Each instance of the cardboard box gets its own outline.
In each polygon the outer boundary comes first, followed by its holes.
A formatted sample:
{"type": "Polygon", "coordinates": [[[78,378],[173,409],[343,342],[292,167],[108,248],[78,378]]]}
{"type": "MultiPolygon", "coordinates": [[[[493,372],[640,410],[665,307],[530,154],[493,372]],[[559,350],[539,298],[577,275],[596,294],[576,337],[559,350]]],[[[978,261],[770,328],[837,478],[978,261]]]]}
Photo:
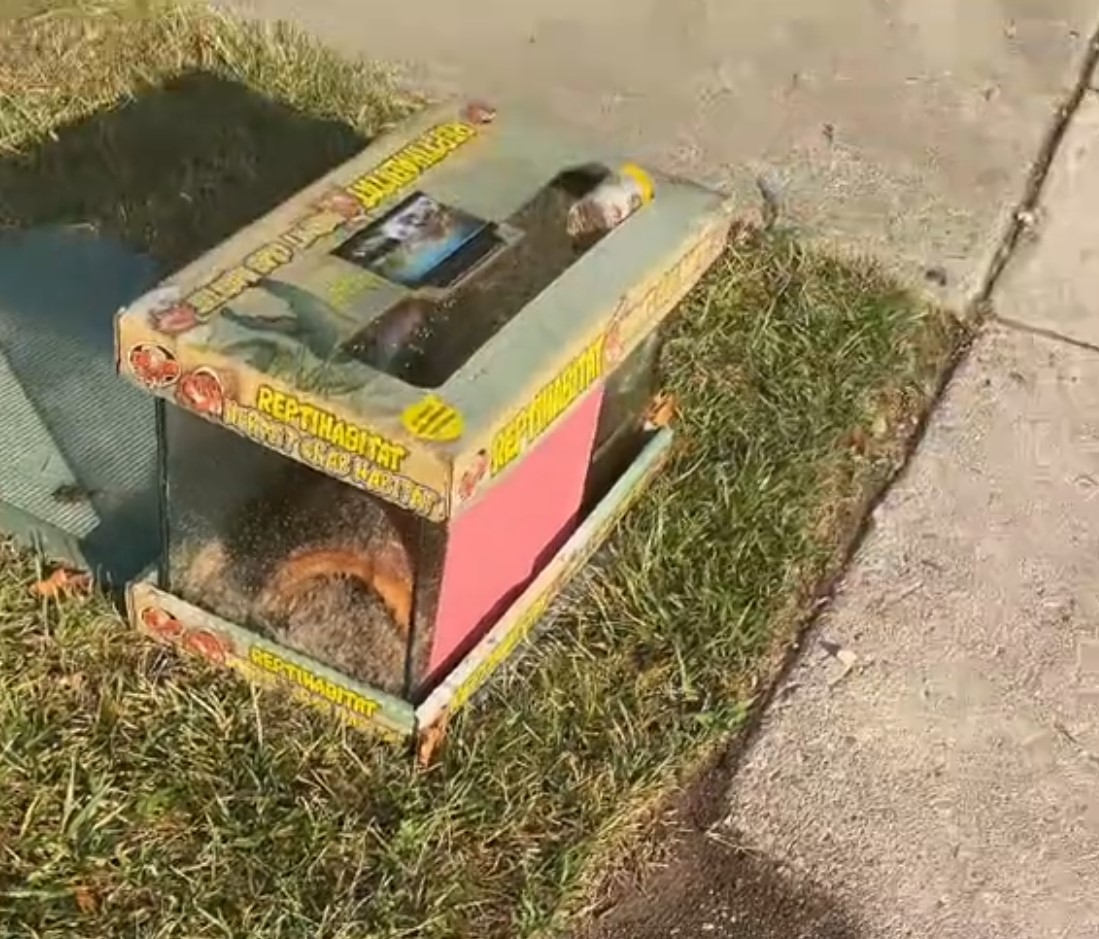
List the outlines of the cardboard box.
{"type": "Polygon", "coordinates": [[[155,582],[138,582],[131,591],[134,618],[145,629],[224,659],[251,677],[294,687],[305,699],[372,722],[390,734],[411,734],[441,720],[530,630],[535,616],[669,452],[670,432],[647,424],[648,406],[657,391],[661,323],[723,249],[731,214],[723,197],[691,184],[659,177],[524,119],[446,105],[418,116],[121,312],[116,325],[119,371],[171,404],[161,410],[165,545],[155,582]]]}

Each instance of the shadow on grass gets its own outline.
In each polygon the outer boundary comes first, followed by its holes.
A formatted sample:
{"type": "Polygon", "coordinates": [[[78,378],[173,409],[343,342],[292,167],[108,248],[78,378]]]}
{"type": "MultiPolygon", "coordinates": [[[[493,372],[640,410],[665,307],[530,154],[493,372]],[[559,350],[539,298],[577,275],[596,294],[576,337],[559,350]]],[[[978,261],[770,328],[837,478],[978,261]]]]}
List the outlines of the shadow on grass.
{"type": "Polygon", "coordinates": [[[143,92],[130,101],[59,129],[49,142],[26,155],[0,159],[0,226],[22,228],[56,224],[86,224],[154,257],[166,271],[176,270],[364,147],[367,141],[347,124],[306,115],[259,94],[245,86],[208,73],[191,71],[143,92]]]}
{"type": "Polygon", "coordinates": [[[114,368],[113,319],[115,311],[155,284],[157,278],[178,269],[360,149],[367,142],[347,124],[305,115],[233,81],[191,70],[122,104],[60,128],[52,138],[31,152],[0,160],[0,227],[8,230],[0,259],[0,366],[10,369],[29,402],[4,401],[5,420],[22,427],[23,445],[40,455],[44,475],[30,471],[13,446],[0,456],[0,477],[17,490],[16,506],[33,508],[9,526],[24,542],[42,544],[46,553],[96,570],[98,577],[118,581],[135,576],[154,559],[157,545],[153,403],[146,395],[118,379],[114,368]],[[60,501],[62,490],[92,508],[95,521],[79,523],[80,537],[71,535],[73,509],[60,501]]]}

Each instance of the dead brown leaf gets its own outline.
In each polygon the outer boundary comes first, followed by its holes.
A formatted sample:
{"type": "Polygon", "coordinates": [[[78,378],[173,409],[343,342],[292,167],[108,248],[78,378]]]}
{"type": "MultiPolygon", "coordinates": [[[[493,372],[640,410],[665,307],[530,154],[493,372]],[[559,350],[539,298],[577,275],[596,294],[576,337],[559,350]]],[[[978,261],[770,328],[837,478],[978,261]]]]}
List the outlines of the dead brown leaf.
{"type": "Polygon", "coordinates": [[[59,568],[46,578],[36,583],[32,589],[35,594],[41,597],[55,599],[65,596],[87,596],[92,590],[92,580],[90,574],[65,568],[59,568]]]}
{"type": "Polygon", "coordinates": [[[76,903],[82,914],[89,915],[95,914],[98,910],[99,906],[99,901],[97,896],[91,887],[84,885],[79,885],[73,888],[73,895],[76,903]]]}
{"type": "Polygon", "coordinates": [[[646,413],[646,425],[653,429],[666,427],[674,420],[678,412],[677,400],[671,392],[660,392],[650,403],[646,413]]]}
{"type": "Polygon", "coordinates": [[[422,771],[430,767],[438,750],[445,739],[448,721],[447,715],[443,714],[435,723],[421,731],[417,751],[417,764],[422,771]]]}

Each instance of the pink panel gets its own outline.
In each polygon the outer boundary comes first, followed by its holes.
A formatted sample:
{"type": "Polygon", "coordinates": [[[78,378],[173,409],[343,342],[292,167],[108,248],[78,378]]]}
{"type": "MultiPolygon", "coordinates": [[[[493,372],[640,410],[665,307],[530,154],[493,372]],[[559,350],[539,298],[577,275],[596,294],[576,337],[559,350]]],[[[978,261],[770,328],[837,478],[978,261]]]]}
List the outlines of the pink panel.
{"type": "Polygon", "coordinates": [[[604,392],[602,383],[592,389],[567,417],[536,444],[511,471],[480,500],[456,518],[450,527],[429,667],[432,679],[485,630],[492,625],[488,614],[499,613],[550,558],[558,545],[568,537],[577,522],[604,392]]]}

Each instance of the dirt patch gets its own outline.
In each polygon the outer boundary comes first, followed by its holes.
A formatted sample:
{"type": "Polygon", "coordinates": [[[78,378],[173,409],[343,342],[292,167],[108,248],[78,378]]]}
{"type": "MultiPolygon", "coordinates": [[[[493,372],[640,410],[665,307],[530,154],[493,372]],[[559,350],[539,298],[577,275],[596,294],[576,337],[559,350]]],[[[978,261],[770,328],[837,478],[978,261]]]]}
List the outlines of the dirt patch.
{"type": "Polygon", "coordinates": [[[842,907],[824,891],[760,853],[740,848],[727,832],[719,839],[694,831],[679,844],[673,861],[640,888],[623,897],[613,911],[573,939],[660,939],[708,937],[715,939],[858,939],[862,934],[842,907]]]}

